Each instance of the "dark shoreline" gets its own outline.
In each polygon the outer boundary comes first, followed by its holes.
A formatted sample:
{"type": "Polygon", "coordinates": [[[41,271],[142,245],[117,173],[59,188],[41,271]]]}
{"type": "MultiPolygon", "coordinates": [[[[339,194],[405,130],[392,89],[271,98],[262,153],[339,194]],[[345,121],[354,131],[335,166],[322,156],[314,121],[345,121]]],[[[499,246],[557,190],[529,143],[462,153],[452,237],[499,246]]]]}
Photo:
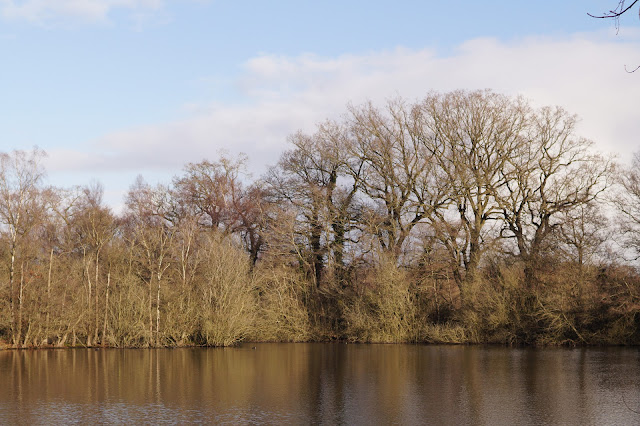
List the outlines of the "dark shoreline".
{"type": "Polygon", "coordinates": [[[63,347],[51,345],[16,347],[6,344],[0,344],[0,351],[60,350],[93,349],[91,350],[113,349],[134,350],[157,349],[189,349],[238,348],[249,345],[276,344],[320,344],[353,345],[381,345],[385,346],[404,345],[429,346],[461,346],[484,347],[494,347],[520,349],[544,349],[548,348],[569,349],[608,348],[640,348],[640,344],[635,343],[629,344],[603,343],[584,344],[551,344],[545,345],[523,344],[510,344],[490,342],[378,342],[351,342],[343,340],[325,340],[323,341],[302,341],[298,342],[284,341],[244,341],[234,345],[226,346],[190,345],[178,346],[148,346],[150,347],[136,346],[121,347],[115,346],[63,346],[63,347]]]}

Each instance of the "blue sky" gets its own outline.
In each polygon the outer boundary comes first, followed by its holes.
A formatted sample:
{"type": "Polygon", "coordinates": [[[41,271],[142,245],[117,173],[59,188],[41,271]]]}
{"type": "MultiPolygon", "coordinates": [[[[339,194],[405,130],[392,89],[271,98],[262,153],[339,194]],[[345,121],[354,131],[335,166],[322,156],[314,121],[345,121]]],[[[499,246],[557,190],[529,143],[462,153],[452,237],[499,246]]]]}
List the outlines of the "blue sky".
{"type": "Polygon", "coordinates": [[[187,163],[216,158],[221,149],[248,154],[255,178],[287,148],[286,136],[299,129],[312,131],[315,123],[342,114],[348,102],[359,103],[369,99],[379,103],[398,95],[415,100],[430,90],[490,88],[508,94],[524,94],[536,105],[558,104],[581,116],[580,134],[594,140],[599,150],[620,154],[623,160],[640,148],[637,107],[640,96],[640,73],[627,74],[623,67],[640,65],[640,21],[636,10],[621,21],[618,35],[612,21],[590,19],[586,12],[599,13],[615,7],[618,0],[441,2],[419,1],[350,1],[82,0],[0,0],[0,152],[39,146],[49,153],[46,163],[51,183],[62,186],[85,184],[96,178],[104,184],[107,202],[118,210],[124,193],[139,173],[152,182],[169,181],[187,163]]]}

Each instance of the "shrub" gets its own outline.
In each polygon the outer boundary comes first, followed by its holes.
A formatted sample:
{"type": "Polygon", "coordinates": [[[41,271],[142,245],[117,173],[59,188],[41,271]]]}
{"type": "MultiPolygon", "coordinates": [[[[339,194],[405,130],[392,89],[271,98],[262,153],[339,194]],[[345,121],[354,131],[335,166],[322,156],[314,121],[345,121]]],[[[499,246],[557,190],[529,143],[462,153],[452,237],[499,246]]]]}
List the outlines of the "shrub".
{"type": "Polygon", "coordinates": [[[309,285],[300,273],[285,266],[275,267],[266,266],[255,271],[256,283],[256,288],[258,295],[258,306],[255,325],[250,339],[260,341],[280,341],[295,342],[306,341],[311,338],[311,329],[308,312],[304,302],[308,296],[309,285]]]}
{"type": "Polygon", "coordinates": [[[384,257],[369,273],[364,279],[364,285],[354,294],[350,303],[346,303],[344,311],[346,326],[346,338],[351,341],[389,343],[417,341],[421,324],[417,322],[415,296],[411,290],[410,281],[407,272],[396,265],[394,261],[384,257]]]}

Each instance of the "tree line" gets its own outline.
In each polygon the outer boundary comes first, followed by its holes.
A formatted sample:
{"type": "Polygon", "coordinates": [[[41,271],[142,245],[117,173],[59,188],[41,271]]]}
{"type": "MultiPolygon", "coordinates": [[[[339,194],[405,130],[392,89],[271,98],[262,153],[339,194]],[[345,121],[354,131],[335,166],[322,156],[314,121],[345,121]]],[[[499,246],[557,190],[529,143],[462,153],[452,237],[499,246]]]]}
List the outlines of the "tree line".
{"type": "Polygon", "coordinates": [[[341,340],[371,342],[488,342],[514,344],[637,344],[640,336],[640,278],[634,262],[640,254],[640,155],[629,169],[594,151],[592,142],[576,134],[577,117],[559,107],[534,108],[526,99],[485,91],[432,92],[417,101],[395,98],[381,107],[369,103],[349,106],[341,118],[320,123],[312,133],[297,132],[289,137],[290,148],[264,176],[252,181],[247,174],[245,155],[189,164],[168,184],[150,185],[140,176],[130,187],[122,214],[116,214],[103,203],[101,184],[58,189],[46,185],[40,149],[0,154],[0,275],[0,337],[10,346],[143,346],[230,345],[243,340],[278,341],[341,340]]]}

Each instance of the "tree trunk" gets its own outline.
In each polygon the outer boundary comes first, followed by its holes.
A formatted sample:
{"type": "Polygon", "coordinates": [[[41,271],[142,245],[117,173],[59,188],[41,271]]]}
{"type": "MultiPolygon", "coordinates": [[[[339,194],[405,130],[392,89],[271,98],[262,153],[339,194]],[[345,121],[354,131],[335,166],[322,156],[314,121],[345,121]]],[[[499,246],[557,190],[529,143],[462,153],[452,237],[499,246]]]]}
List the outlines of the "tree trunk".
{"type": "Polygon", "coordinates": [[[473,229],[470,232],[469,253],[467,261],[465,266],[466,271],[465,278],[466,283],[471,283],[476,279],[477,271],[479,266],[481,254],[480,235],[480,231],[473,229]]]}
{"type": "Polygon", "coordinates": [[[95,288],[94,290],[95,294],[95,312],[94,317],[95,315],[94,322],[94,343],[96,344],[98,343],[99,327],[99,306],[98,291],[99,269],[99,255],[100,249],[96,252],[95,269],[95,282],[94,280],[95,288]]]}
{"type": "Polygon", "coordinates": [[[88,323],[85,329],[87,333],[87,345],[90,346],[91,344],[91,334],[90,330],[91,324],[92,302],[92,287],[91,276],[89,272],[89,267],[88,262],[86,256],[86,251],[83,251],[83,260],[85,268],[85,272],[87,280],[88,289],[87,298],[87,307],[88,323]]]}
{"type": "Polygon", "coordinates": [[[160,313],[160,300],[161,284],[161,280],[159,276],[158,279],[157,291],[156,300],[156,332],[155,343],[156,347],[159,346],[159,335],[160,313]]]}
{"type": "Polygon", "coordinates": [[[23,304],[23,300],[24,278],[24,263],[22,262],[21,264],[19,294],[18,302],[19,302],[18,310],[17,331],[17,337],[16,344],[20,347],[20,343],[22,331],[22,326],[23,304]]]}
{"type": "Polygon", "coordinates": [[[105,299],[104,318],[102,334],[102,340],[101,342],[104,347],[105,343],[107,327],[108,313],[109,302],[110,280],[110,272],[109,270],[107,275],[106,292],[105,299]]]}
{"type": "Polygon", "coordinates": [[[152,281],[153,273],[149,279],[148,288],[148,294],[149,306],[148,304],[149,312],[149,335],[148,346],[152,346],[153,338],[153,308],[152,304],[153,300],[152,293],[152,281]]]}
{"type": "Polygon", "coordinates": [[[46,329],[45,333],[47,334],[47,339],[50,332],[50,323],[51,301],[51,281],[52,271],[53,253],[54,251],[52,247],[50,250],[49,267],[48,267],[47,290],[47,302],[46,325],[46,329]]]}
{"type": "Polygon", "coordinates": [[[10,306],[11,328],[11,334],[14,345],[16,341],[16,333],[17,327],[15,311],[15,296],[14,292],[15,268],[15,240],[11,243],[10,254],[10,271],[9,269],[10,292],[9,296],[10,300],[10,306]]]}
{"type": "Polygon", "coordinates": [[[312,262],[316,287],[320,286],[323,268],[324,264],[323,259],[323,255],[321,245],[322,228],[319,222],[319,218],[317,214],[314,214],[314,220],[312,224],[310,244],[312,255],[312,262]]]}

